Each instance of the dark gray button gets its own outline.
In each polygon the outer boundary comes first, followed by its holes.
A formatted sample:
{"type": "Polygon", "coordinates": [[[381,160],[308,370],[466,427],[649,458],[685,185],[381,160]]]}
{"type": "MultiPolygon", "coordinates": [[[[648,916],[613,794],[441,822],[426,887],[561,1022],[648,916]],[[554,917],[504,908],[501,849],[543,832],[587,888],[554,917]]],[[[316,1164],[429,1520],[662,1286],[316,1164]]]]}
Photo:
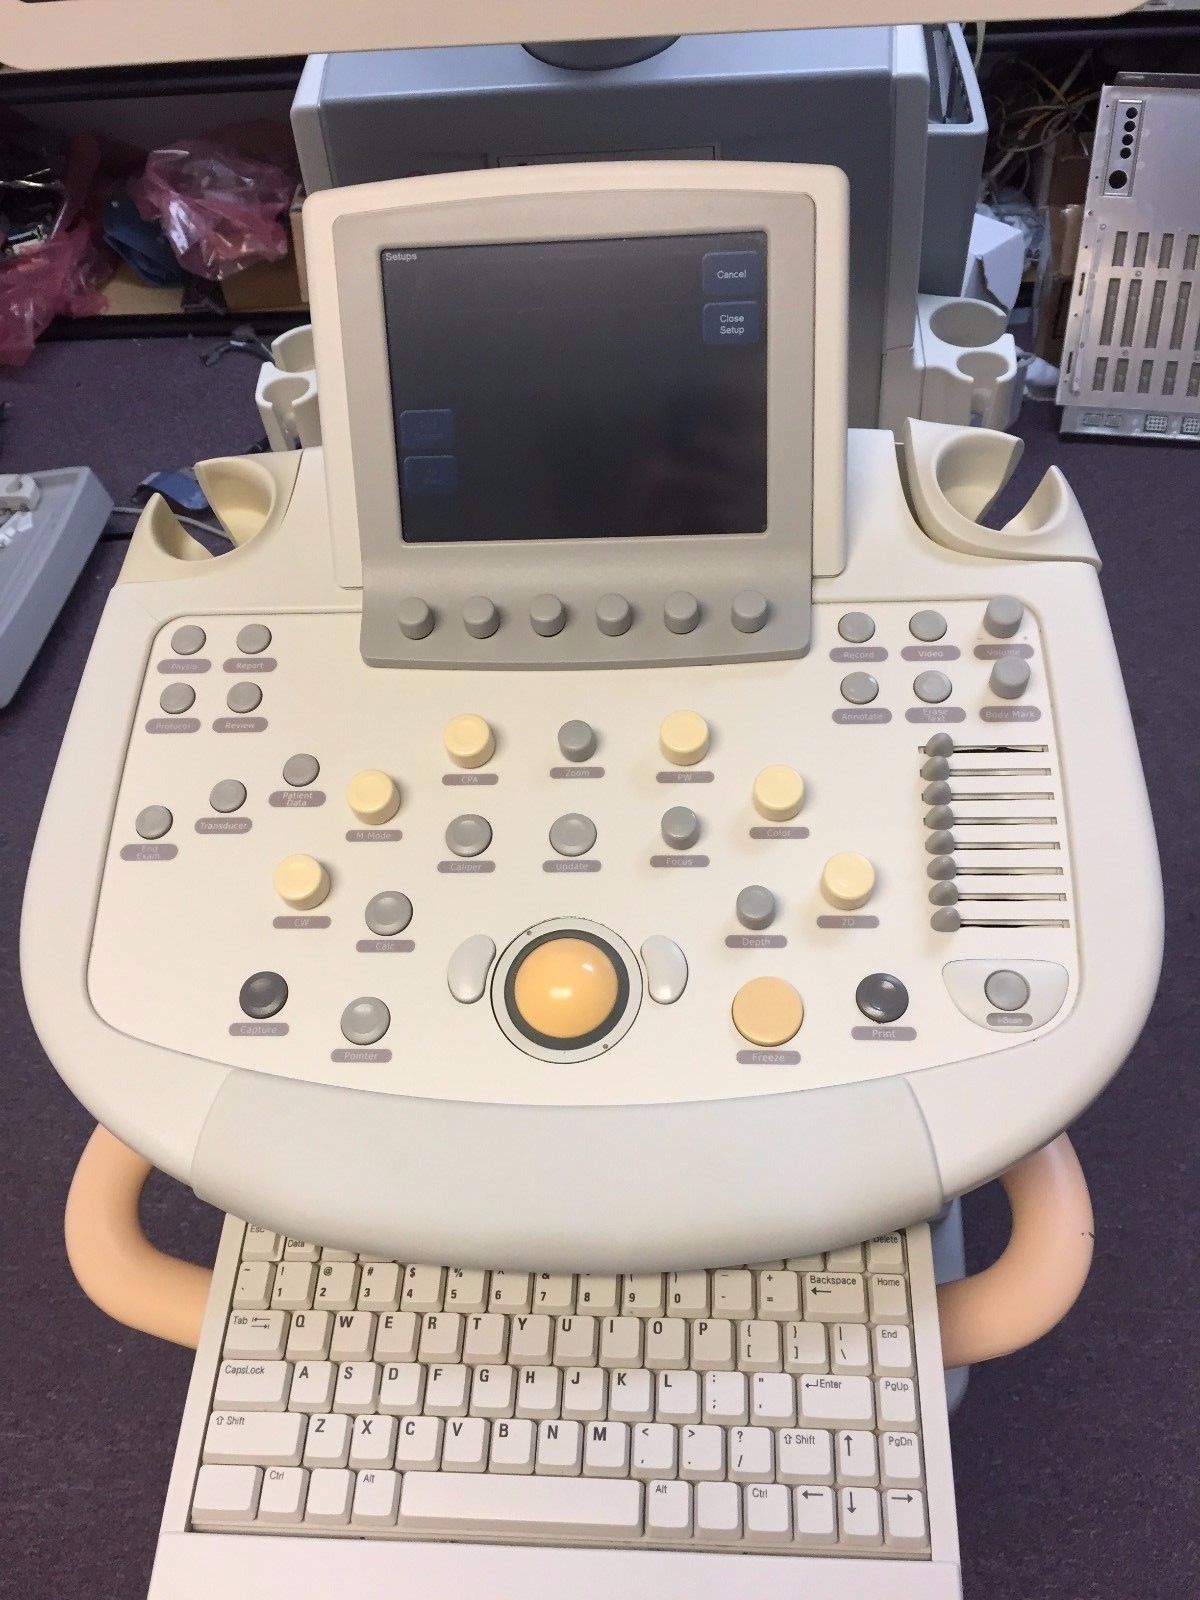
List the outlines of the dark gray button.
{"type": "Polygon", "coordinates": [[[918,674],[913,683],[913,690],[917,697],[925,703],[940,704],[950,696],[953,686],[951,680],[945,673],[938,671],[927,671],[918,674]]]}
{"type": "Polygon", "coordinates": [[[947,732],[938,732],[931,736],[924,746],[924,754],[928,757],[939,758],[946,758],[953,754],[955,749],[954,738],[947,732]]]}
{"type": "Polygon", "coordinates": [[[661,818],[661,834],[664,841],[669,847],[679,850],[689,849],[696,844],[700,836],[701,826],[699,819],[694,811],[684,806],[676,806],[668,809],[661,818]]]}
{"type": "Polygon", "coordinates": [[[1030,681],[1030,666],[1026,659],[1018,657],[1002,657],[995,662],[990,675],[989,684],[992,693],[1001,699],[1016,699],[1023,695],[1030,681]]]}
{"type": "Polygon", "coordinates": [[[760,631],[768,620],[770,606],[765,596],[756,591],[747,590],[741,592],[734,597],[731,608],[731,622],[739,632],[750,634],[760,631]]]}
{"type": "Polygon", "coordinates": [[[559,817],[552,825],[549,832],[549,843],[556,853],[566,857],[580,856],[590,851],[596,843],[597,831],[594,822],[584,814],[570,813],[559,817]]]}
{"type": "Polygon", "coordinates": [[[844,614],[838,622],[838,632],[845,641],[854,644],[863,644],[871,639],[875,632],[875,623],[868,614],[856,611],[844,614]]]}
{"type": "Polygon", "coordinates": [[[928,805],[945,805],[952,799],[952,791],[950,785],[944,781],[928,783],[922,792],[922,800],[928,805]]]}
{"type": "Polygon", "coordinates": [[[392,937],[402,932],[410,924],[414,909],[408,897],[399,891],[383,891],[372,897],[365,908],[365,922],[370,931],[381,937],[392,937]]]}
{"type": "Polygon", "coordinates": [[[486,850],[492,841],[492,830],[487,820],[481,816],[473,814],[464,814],[454,819],[446,829],[445,842],[453,854],[462,857],[474,857],[486,850]]]}
{"type": "Polygon", "coordinates": [[[462,616],[465,629],[471,637],[482,640],[495,634],[500,624],[500,613],[493,601],[485,596],[473,596],[464,603],[462,616]]]}
{"type": "Polygon", "coordinates": [[[406,638],[415,641],[425,638],[432,632],[435,620],[433,611],[427,602],[418,597],[408,597],[401,600],[397,608],[397,618],[401,631],[406,638]]]}
{"type": "Polygon", "coordinates": [[[564,627],[567,619],[566,607],[560,598],[548,593],[535,596],[530,605],[530,622],[536,634],[545,637],[553,637],[560,633],[564,627]]]}
{"type": "Polygon", "coordinates": [[[287,759],[281,772],[285,782],[294,787],[306,787],[315,781],[320,771],[320,764],[314,756],[304,753],[297,753],[287,759]]]}
{"type": "Polygon", "coordinates": [[[1020,629],[1024,616],[1024,608],[1022,603],[1013,597],[1001,595],[991,599],[986,608],[983,621],[984,630],[992,636],[998,638],[1010,638],[1020,629]]]}
{"type": "Polygon", "coordinates": [[[878,682],[872,675],[861,671],[848,674],[841,682],[840,691],[845,700],[856,705],[863,705],[874,701],[879,691],[878,682]]]}
{"type": "Polygon", "coordinates": [[[226,779],[215,784],[210,792],[209,801],[211,807],[214,811],[225,814],[238,811],[247,799],[246,787],[238,780],[226,779]]]}
{"type": "Polygon", "coordinates": [[[586,721],[579,719],[571,719],[563,724],[558,731],[557,739],[560,752],[566,761],[577,764],[588,761],[596,750],[597,738],[594,729],[586,721]]]}
{"type": "Polygon", "coordinates": [[[206,635],[204,629],[195,625],[183,625],[175,631],[171,639],[171,648],[177,655],[186,656],[194,655],[203,648],[206,642],[206,635]]]}
{"type": "Polygon", "coordinates": [[[990,1004],[1000,1011],[1009,1012],[1018,1011],[1024,1008],[1030,996],[1030,985],[1022,975],[1009,969],[998,969],[989,974],[984,985],[984,993],[990,1004]]]}
{"type": "Polygon", "coordinates": [[[940,613],[933,610],[923,610],[916,613],[910,618],[909,627],[911,635],[920,641],[930,643],[935,642],[943,638],[947,630],[946,618],[940,613]]]}
{"type": "Polygon", "coordinates": [[[774,894],[768,889],[760,885],[745,886],[739,893],[736,902],[736,915],[739,922],[748,929],[761,930],[770,926],[776,916],[776,902],[774,894]]]}
{"type": "Polygon", "coordinates": [[[342,1013],[341,1030],[344,1037],[353,1045],[368,1046],[375,1044],[387,1032],[391,1019],[389,1009],[383,1001],[374,997],[362,997],[351,1002],[342,1013]]]}
{"type": "Polygon", "coordinates": [[[262,690],[257,683],[250,681],[240,681],[231,686],[227,695],[227,705],[230,710],[237,713],[248,713],[258,708],[262,700],[262,690]]]}
{"type": "Polygon", "coordinates": [[[687,634],[694,630],[700,621],[701,608],[696,596],[687,591],[675,591],[667,597],[664,606],[664,621],[668,630],[677,635],[687,634]]]}
{"type": "Polygon", "coordinates": [[[245,625],[238,633],[236,643],[238,651],[244,655],[258,654],[266,650],[273,640],[270,628],[260,622],[245,625]]]}
{"type": "Polygon", "coordinates": [[[156,840],[164,836],[172,827],[173,817],[169,809],[160,805],[151,805],[142,809],[138,814],[135,821],[135,828],[139,836],[146,840],[156,840]]]}
{"type": "Polygon", "coordinates": [[[239,995],[239,1006],[245,1014],[256,1020],[265,1020],[278,1014],[287,1002],[289,992],[287,983],[280,974],[270,971],[262,971],[254,974],[242,984],[239,995]]]}
{"type": "Polygon", "coordinates": [[[858,985],[855,996],[857,1006],[861,1013],[876,1024],[889,1024],[895,1022],[906,1013],[909,1002],[908,992],[902,981],[889,974],[880,972],[868,975],[858,985]]]}
{"type": "Polygon", "coordinates": [[[596,606],[596,622],[601,632],[608,636],[616,637],[625,634],[632,624],[633,614],[630,602],[622,595],[611,593],[601,597],[596,606]]]}
{"type": "Polygon", "coordinates": [[[931,829],[947,829],[953,827],[956,818],[952,808],[944,804],[932,807],[925,815],[923,820],[926,828],[931,829]]]}
{"type": "Polygon", "coordinates": [[[921,776],[929,780],[945,780],[949,775],[950,771],[948,759],[944,756],[930,756],[921,767],[921,776]]]}
{"type": "Polygon", "coordinates": [[[195,691],[190,684],[183,682],[173,682],[164,688],[159,698],[160,709],[169,714],[176,715],[188,711],[195,703],[195,691]]]}

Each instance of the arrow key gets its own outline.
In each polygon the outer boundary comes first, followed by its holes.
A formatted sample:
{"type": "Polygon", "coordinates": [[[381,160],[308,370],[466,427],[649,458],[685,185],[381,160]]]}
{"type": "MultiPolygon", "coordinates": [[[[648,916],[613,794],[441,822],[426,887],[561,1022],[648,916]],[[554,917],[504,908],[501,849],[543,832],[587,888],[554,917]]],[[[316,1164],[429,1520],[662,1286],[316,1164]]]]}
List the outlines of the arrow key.
{"type": "Polygon", "coordinates": [[[874,1434],[866,1431],[854,1430],[838,1432],[835,1448],[838,1480],[840,1484],[855,1484],[872,1485],[878,1482],[876,1441],[874,1434]]]}
{"type": "Polygon", "coordinates": [[[887,1545],[891,1548],[926,1548],[928,1544],[923,1494],[909,1490],[890,1489],[886,1493],[884,1499],[887,1545]]]}
{"type": "Polygon", "coordinates": [[[836,1528],[833,1493],[831,1489],[810,1486],[796,1487],[793,1492],[794,1534],[796,1542],[803,1545],[829,1545],[835,1542],[836,1528]]]}
{"type": "Polygon", "coordinates": [[[842,1540],[848,1546],[879,1546],[882,1542],[880,1495],[874,1488],[842,1488],[839,1492],[839,1506],[842,1540]]]}

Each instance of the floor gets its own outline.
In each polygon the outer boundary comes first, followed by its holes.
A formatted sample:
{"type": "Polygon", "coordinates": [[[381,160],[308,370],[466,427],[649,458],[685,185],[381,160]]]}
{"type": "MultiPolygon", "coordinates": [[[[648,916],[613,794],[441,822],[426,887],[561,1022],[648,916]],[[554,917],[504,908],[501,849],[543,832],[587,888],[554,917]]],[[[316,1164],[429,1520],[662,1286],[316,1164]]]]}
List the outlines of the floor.
{"type": "MultiPolygon", "coordinates": [[[[1027,1352],[975,1372],[953,1429],[966,1600],[1180,1600],[1200,1592],[1196,1471],[1200,1407],[1196,1230],[1200,1002],[1196,961],[1200,912],[1195,749],[1200,698],[1200,451],[1059,440],[1051,407],[1027,406],[1019,428],[1029,445],[1018,483],[1030,489],[1050,461],[1062,464],[1083,503],[1105,562],[1104,583],[1150,786],[1167,883],[1168,952],[1159,1002],[1126,1070],[1073,1131],[1097,1207],[1097,1262],[1080,1304],[1056,1332],[1027,1352]]],[[[124,547],[113,537],[95,552],[24,687],[0,718],[0,1023],[5,1043],[0,1189],[5,1201],[0,1336],[11,1378],[0,1397],[4,1465],[1,1520],[16,1536],[0,1569],[0,1595],[42,1600],[65,1593],[136,1600],[145,1590],[189,1367],[188,1354],[118,1328],[87,1304],[68,1273],[61,1238],[62,1200],[90,1121],[47,1064],[24,1011],[18,974],[17,929],[23,878],[41,806],[80,672],[124,547]]],[[[89,464],[122,503],[148,471],[248,449],[260,432],[251,399],[256,366],[242,355],[203,366],[210,340],[46,344],[22,373],[0,375],[0,399],[10,402],[0,470],[89,464]]],[[[177,1185],[160,1178],[149,1185],[145,1218],[153,1238],[202,1262],[211,1257],[220,1219],[177,1185]]],[[[1000,1249],[1006,1216],[996,1187],[966,1201],[969,1261],[979,1267],[1000,1249]]]]}

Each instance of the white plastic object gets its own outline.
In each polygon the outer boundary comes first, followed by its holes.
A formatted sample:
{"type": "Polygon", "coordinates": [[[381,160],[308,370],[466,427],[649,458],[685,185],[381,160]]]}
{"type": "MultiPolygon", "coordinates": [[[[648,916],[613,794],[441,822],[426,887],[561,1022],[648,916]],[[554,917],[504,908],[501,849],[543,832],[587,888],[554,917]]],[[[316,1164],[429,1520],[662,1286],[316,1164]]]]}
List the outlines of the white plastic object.
{"type": "Polygon", "coordinates": [[[923,365],[920,418],[945,423],[1001,428],[1010,426],[1019,408],[1022,393],[1014,337],[1006,331],[1007,317],[1002,309],[980,300],[919,294],[917,324],[923,365]]]}
{"type": "Polygon", "coordinates": [[[40,487],[31,475],[12,474],[0,478],[0,512],[30,512],[36,509],[41,497],[40,487]]]}
{"type": "Polygon", "coordinates": [[[321,428],[311,324],[286,331],[274,340],[271,347],[273,360],[262,364],[256,384],[255,400],[268,441],[274,452],[315,446],[321,444],[321,428]]]}
{"type": "Polygon", "coordinates": [[[1083,561],[1099,569],[1101,563],[1080,505],[1060,468],[1051,466],[1022,510],[997,530],[983,526],[979,522],[1010,479],[1024,451],[1023,440],[985,428],[964,429],[914,418],[905,422],[904,439],[909,491],[918,521],[928,536],[938,544],[967,554],[1018,561],[1083,561]]]}

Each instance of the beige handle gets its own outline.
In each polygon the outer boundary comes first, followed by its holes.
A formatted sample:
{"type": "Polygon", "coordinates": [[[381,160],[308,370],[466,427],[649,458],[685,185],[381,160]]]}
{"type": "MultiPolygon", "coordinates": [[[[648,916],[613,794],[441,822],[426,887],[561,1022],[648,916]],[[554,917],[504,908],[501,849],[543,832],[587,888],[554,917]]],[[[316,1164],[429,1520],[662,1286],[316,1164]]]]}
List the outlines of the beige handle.
{"type": "Polygon", "coordinates": [[[1022,1349],[1050,1331],[1073,1306],[1088,1276],[1094,1248],[1094,1220],[1086,1180],[1066,1133],[1000,1175],[1013,1214],[1010,1241],[996,1262],[978,1274],[938,1287],[938,1304],[944,1365],[948,1368],[974,1364],[1022,1349]]]}
{"type": "MultiPolygon", "coordinates": [[[[939,1287],[938,1302],[944,1363],[948,1368],[972,1364],[1020,1349],[1050,1331],[1072,1307],[1086,1280],[1093,1252],[1093,1218],[1087,1186],[1075,1152],[1065,1134],[1001,1175],[1012,1210],[1012,1234],[1001,1257],[982,1273],[939,1287]]],[[[91,1300],[120,1323],[194,1349],[198,1343],[212,1272],[164,1254],[145,1239],[137,1204],[151,1166],[102,1127],[96,1128],[80,1159],[67,1200],[65,1228],[68,1257],[78,1282],[91,1300]]]]}
{"type": "Polygon", "coordinates": [[[151,1165],[98,1125],[82,1153],[68,1195],[65,1216],[66,1249],[72,1269],[84,1292],[100,1309],[127,1326],[194,1349],[198,1344],[212,1272],[162,1253],[148,1241],[141,1226],[138,1204],[151,1165]]]}

